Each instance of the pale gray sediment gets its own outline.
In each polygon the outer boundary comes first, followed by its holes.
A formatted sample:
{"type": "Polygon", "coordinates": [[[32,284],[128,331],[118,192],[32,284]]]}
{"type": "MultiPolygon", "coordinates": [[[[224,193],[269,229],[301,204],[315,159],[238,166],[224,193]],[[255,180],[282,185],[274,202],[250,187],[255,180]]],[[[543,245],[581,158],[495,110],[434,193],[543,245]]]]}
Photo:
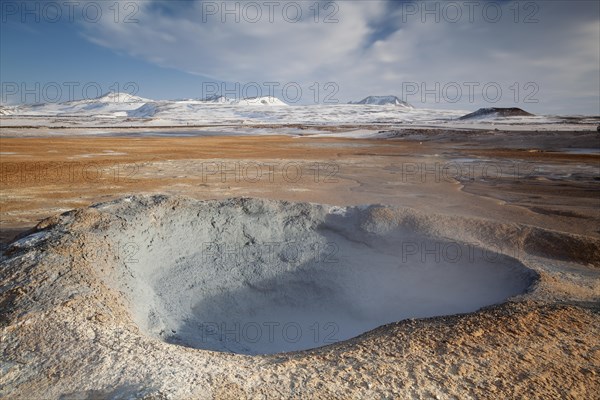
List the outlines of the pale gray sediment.
{"type": "MultiPolygon", "coordinates": [[[[526,313],[549,307],[544,317],[563,310],[554,304],[591,304],[598,299],[599,240],[522,225],[422,213],[411,209],[385,206],[340,207],[269,200],[243,199],[204,201],[164,196],[134,196],[69,212],[42,222],[34,232],[10,245],[2,262],[2,305],[3,395],[8,397],[37,396],[56,398],[67,394],[108,396],[210,397],[222,389],[247,395],[304,393],[318,398],[320,393],[352,396],[403,393],[402,386],[377,383],[378,373],[361,375],[366,385],[336,385],[338,374],[321,377],[322,393],[305,385],[293,390],[296,374],[307,374],[327,357],[354,356],[364,361],[393,342],[399,349],[369,362],[385,369],[402,367],[397,359],[413,352],[404,348],[410,329],[422,330],[413,340],[422,340],[430,326],[482,321],[481,325],[468,323],[476,331],[486,326],[487,316],[526,313]],[[464,316],[416,320],[389,325],[354,339],[311,351],[268,356],[242,356],[229,353],[258,354],[307,349],[350,338],[382,325],[406,319],[465,313],[510,300],[503,305],[464,316]],[[284,359],[286,377],[265,377],[266,371],[279,370],[284,359]],[[236,382],[233,389],[222,382],[224,374],[236,382]],[[312,366],[302,366],[301,359],[313,360],[312,366]],[[564,265],[581,271],[571,275],[564,265]],[[553,254],[553,259],[540,259],[542,254],[553,254]],[[560,243],[561,251],[548,251],[560,243]]],[[[447,384],[449,393],[464,394],[464,389],[447,384]]],[[[470,345],[460,346],[455,351],[469,351],[470,345]]],[[[321,366],[336,369],[336,362],[321,366]]],[[[425,391],[431,382],[419,385],[425,391]]]]}

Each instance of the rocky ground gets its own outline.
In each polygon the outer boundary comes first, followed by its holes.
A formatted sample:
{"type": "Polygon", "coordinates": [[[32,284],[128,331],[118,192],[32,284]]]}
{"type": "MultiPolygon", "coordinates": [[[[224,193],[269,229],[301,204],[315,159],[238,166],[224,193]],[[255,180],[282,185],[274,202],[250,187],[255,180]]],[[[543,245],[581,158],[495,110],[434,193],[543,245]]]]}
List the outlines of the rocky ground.
{"type": "Polygon", "coordinates": [[[409,139],[363,140],[274,137],[190,138],[2,138],[2,194],[0,215],[4,244],[1,276],[2,327],[0,392],[4,398],[438,398],[597,398],[600,391],[600,307],[599,156],[583,151],[564,151],[575,140],[594,145],[594,136],[574,134],[549,147],[547,139],[503,146],[491,140],[419,140],[409,139]],[[305,201],[341,206],[360,204],[389,204],[368,216],[361,228],[370,233],[409,228],[434,238],[473,243],[514,258],[535,276],[528,291],[505,302],[467,314],[421,319],[409,319],[379,327],[356,338],[307,351],[253,356],[209,351],[173,344],[144,330],[132,309],[132,292],[114,284],[120,274],[125,278],[128,253],[115,251],[116,231],[136,224],[113,210],[144,202],[152,209],[174,210],[195,200],[180,198],[181,194],[198,199],[246,196],[278,200],[305,201]],[[85,208],[56,217],[65,210],[140,193],[167,193],[168,197],[135,197],[104,207],[85,208]],[[24,238],[9,246],[7,242],[49,216],[24,238]],[[249,173],[258,166],[264,172],[260,179],[249,173]],[[434,172],[422,178],[423,165],[434,172]],[[291,172],[303,170],[300,179],[291,172]],[[443,165],[436,176],[436,163],[443,165]]]}

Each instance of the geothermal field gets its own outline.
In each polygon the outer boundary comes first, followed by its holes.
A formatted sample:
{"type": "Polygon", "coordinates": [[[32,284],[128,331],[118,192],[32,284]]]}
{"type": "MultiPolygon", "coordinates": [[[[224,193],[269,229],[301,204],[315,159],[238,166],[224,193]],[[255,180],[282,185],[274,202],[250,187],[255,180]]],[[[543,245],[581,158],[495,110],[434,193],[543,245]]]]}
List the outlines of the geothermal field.
{"type": "MultiPolygon", "coordinates": [[[[198,102],[193,106],[206,112],[253,113],[255,120],[242,126],[160,127],[154,119],[113,116],[109,127],[81,126],[81,120],[101,121],[96,114],[36,116],[25,107],[2,119],[2,302],[3,394],[10,398],[267,398],[290,397],[343,398],[496,398],[500,397],[593,398],[599,388],[600,206],[600,145],[596,129],[599,119],[499,115],[507,110],[483,110],[468,119],[377,104],[340,106],[338,115],[352,111],[362,123],[340,120],[330,124],[265,122],[266,115],[287,113],[292,119],[322,112],[317,105],[310,111],[281,106],[218,105],[198,102]],[[367,116],[395,113],[406,121],[374,123],[367,116]]],[[[105,107],[106,99],[98,99],[94,112],[105,107]]]]}
{"type": "Polygon", "coordinates": [[[0,5],[0,399],[18,400],[391,399],[432,400],[527,399],[600,400],[600,2],[583,0],[528,1],[340,0],[288,1],[130,0],[98,1],[1,0],[0,5]]]}

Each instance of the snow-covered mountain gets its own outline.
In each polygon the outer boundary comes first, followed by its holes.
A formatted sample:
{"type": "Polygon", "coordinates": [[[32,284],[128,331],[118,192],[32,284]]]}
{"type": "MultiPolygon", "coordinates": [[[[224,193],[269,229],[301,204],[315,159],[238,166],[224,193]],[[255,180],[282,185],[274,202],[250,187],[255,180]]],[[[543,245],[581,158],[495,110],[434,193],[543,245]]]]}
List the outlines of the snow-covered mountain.
{"type": "Polygon", "coordinates": [[[212,95],[207,97],[202,100],[201,101],[205,103],[218,104],[231,104],[235,103],[235,100],[221,95],[212,95]]]}
{"type": "Polygon", "coordinates": [[[15,113],[17,111],[18,107],[12,106],[4,106],[0,105],[0,115],[11,115],[15,113]]]}
{"type": "Polygon", "coordinates": [[[140,118],[149,118],[154,116],[157,112],[159,108],[158,104],[154,102],[148,102],[133,110],[126,111],[127,117],[140,118]]]}
{"type": "Polygon", "coordinates": [[[65,104],[71,104],[75,105],[82,104],[94,104],[98,103],[102,104],[111,103],[144,103],[152,101],[152,100],[132,95],[127,93],[115,92],[109,92],[96,98],[82,100],[78,100],[64,103],[65,104]]]}
{"type": "Polygon", "coordinates": [[[397,96],[390,95],[388,96],[369,96],[359,101],[355,102],[351,102],[348,104],[372,105],[390,105],[402,107],[412,109],[414,109],[414,107],[408,103],[398,98],[397,96]]]}
{"type": "Polygon", "coordinates": [[[269,96],[258,97],[254,97],[242,99],[232,99],[225,96],[219,95],[211,95],[200,101],[204,103],[217,104],[244,105],[255,105],[278,106],[287,106],[287,104],[279,99],[275,97],[269,96]]]}
{"type": "Polygon", "coordinates": [[[152,103],[152,100],[139,97],[124,93],[109,92],[97,98],[78,100],[60,103],[51,103],[29,104],[21,105],[12,114],[35,116],[77,116],[94,115],[106,117],[126,116],[128,111],[134,110],[148,103],[152,103]]]}
{"type": "Polygon", "coordinates": [[[275,97],[269,96],[264,96],[262,97],[247,98],[238,101],[234,104],[245,105],[255,105],[264,106],[262,105],[271,106],[287,106],[289,105],[275,97]]]}
{"type": "Polygon", "coordinates": [[[167,100],[157,101],[132,95],[126,93],[110,92],[96,98],[58,103],[47,103],[22,105],[18,107],[2,107],[0,111],[1,115],[44,116],[93,116],[104,118],[128,117],[133,118],[150,118],[160,116],[168,118],[174,115],[188,115],[192,117],[200,112],[203,107],[250,106],[254,107],[287,106],[287,104],[277,98],[269,96],[237,100],[218,95],[211,96],[201,100],[194,99],[184,100],[167,100]]]}

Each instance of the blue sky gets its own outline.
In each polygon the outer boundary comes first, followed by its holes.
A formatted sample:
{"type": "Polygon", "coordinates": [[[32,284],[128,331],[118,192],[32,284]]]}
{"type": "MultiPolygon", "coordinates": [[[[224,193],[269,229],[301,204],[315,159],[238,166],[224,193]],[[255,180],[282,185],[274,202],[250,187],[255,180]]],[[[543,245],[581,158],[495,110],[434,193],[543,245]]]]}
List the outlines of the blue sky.
{"type": "MultiPolygon", "coordinates": [[[[170,99],[182,96],[194,96],[194,85],[199,92],[202,87],[202,78],[172,68],[159,66],[145,60],[131,56],[126,52],[95,45],[84,36],[82,27],[77,23],[72,23],[67,20],[56,23],[43,22],[35,23],[31,15],[26,23],[22,23],[18,15],[2,23],[0,39],[0,69],[2,82],[15,82],[20,85],[24,84],[27,89],[35,88],[36,83],[40,83],[40,92],[47,86],[48,97],[52,97],[51,88],[48,84],[55,82],[64,90],[64,97],[68,97],[69,87],[73,87],[75,97],[80,98],[85,95],[83,91],[84,85],[89,84],[88,95],[93,96],[97,86],[91,84],[97,82],[104,92],[117,88],[123,89],[127,83],[133,82],[138,89],[139,95],[159,99],[170,99]],[[69,82],[77,82],[78,86],[69,82]]],[[[40,93],[26,95],[20,88],[18,93],[6,97],[10,100],[19,100],[23,97],[29,102],[33,102],[37,95],[41,98],[45,97],[40,93]]]]}
{"type": "Polygon", "coordinates": [[[70,10],[61,2],[11,1],[3,0],[0,33],[0,68],[3,103],[54,99],[56,85],[62,88],[62,100],[94,96],[98,88],[104,92],[116,89],[155,99],[198,98],[225,89],[231,97],[273,94],[283,100],[305,104],[327,101],[345,102],[376,94],[394,94],[421,108],[473,109],[489,106],[516,106],[539,113],[600,114],[600,7],[597,1],[478,2],[471,9],[463,2],[337,1],[282,1],[270,7],[266,2],[158,1],[121,1],[116,8],[114,2],[82,0],[70,10]],[[26,95],[25,88],[35,93],[26,95]]]}

